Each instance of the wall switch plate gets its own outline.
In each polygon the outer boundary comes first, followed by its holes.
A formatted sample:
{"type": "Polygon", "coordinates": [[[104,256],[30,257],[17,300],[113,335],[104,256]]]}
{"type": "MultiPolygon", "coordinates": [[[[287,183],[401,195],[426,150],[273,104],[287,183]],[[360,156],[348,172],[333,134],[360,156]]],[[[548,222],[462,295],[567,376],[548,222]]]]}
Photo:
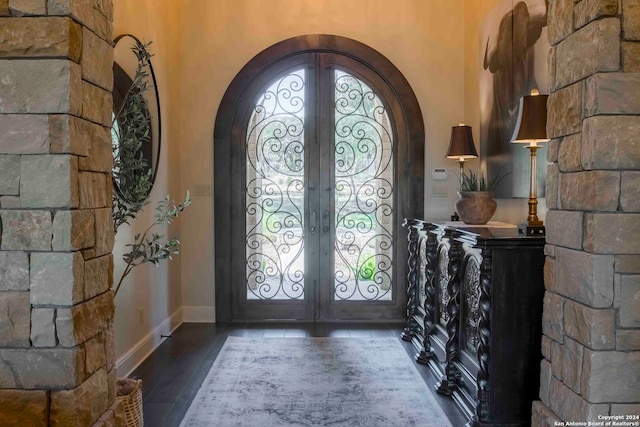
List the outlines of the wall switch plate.
{"type": "Polygon", "coordinates": [[[210,184],[195,184],[194,189],[194,196],[200,196],[198,197],[207,196],[211,196],[212,193],[210,184]]]}
{"type": "Polygon", "coordinates": [[[433,184],[432,187],[431,196],[434,197],[448,197],[448,186],[445,184],[433,184]]]}

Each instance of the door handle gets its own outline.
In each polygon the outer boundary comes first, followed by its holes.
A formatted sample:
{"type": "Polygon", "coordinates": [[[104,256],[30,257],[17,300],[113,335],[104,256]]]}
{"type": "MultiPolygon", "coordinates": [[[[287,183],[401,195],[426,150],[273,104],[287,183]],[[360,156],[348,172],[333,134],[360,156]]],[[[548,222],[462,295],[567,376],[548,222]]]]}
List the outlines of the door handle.
{"type": "Polygon", "coordinates": [[[330,212],[327,210],[323,210],[322,214],[323,232],[324,234],[328,234],[330,229],[329,222],[330,216],[330,212]]]}
{"type": "Polygon", "coordinates": [[[309,216],[309,231],[310,233],[314,233],[316,232],[317,224],[317,214],[316,210],[311,210],[309,216]]]}

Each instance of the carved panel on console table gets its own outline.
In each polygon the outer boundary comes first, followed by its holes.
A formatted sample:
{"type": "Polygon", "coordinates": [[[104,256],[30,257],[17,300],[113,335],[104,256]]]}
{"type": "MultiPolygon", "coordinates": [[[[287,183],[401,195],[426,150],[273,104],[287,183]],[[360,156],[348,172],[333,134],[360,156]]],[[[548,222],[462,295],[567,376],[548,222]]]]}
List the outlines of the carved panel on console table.
{"type": "Polygon", "coordinates": [[[427,225],[426,230],[426,236],[421,240],[425,243],[424,252],[424,257],[420,257],[420,264],[425,274],[420,276],[421,280],[424,280],[424,292],[425,296],[424,305],[425,314],[424,321],[424,330],[423,347],[417,360],[419,363],[426,364],[430,361],[437,364],[437,360],[432,347],[432,341],[431,337],[435,328],[436,305],[435,274],[437,267],[437,249],[438,245],[436,237],[431,231],[433,230],[433,225],[427,225]]]}
{"type": "Polygon", "coordinates": [[[447,292],[447,298],[440,301],[446,301],[446,327],[447,335],[445,365],[445,373],[435,388],[440,394],[451,395],[457,388],[457,382],[460,375],[455,364],[458,356],[459,308],[459,300],[460,280],[459,271],[461,256],[461,244],[454,239],[451,243],[448,254],[448,270],[446,288],[440,290],[443,294],[447,292]]]}
{"type": "Polygon", "coordinates": [[[418,276],[417,272],[418,258],[418,245],[419,233],[422,229],[423,221],[415,219],[404,219],[403,226],[407,228],[408,236],[408,263],[407,286],[407,307],[406,311],[407,321],[401,337],[405,341],[411,341],[419,335],[418,324],[414,316],[417,310],[417,296],[416,292],[418,276]]]}
{"type": "MultiPolygon", "coordinates": [[[[427,265],[425,271],[426,286],[425,291],[428,296],[424,304],[431,302],[425,310],[425,327],[426,335],[424,341],[429,343],[430,351],[428,365],[436,378],[441,379],[446,378],[447,356],[447,344],[449,337],[447,326],[450,316],[448,310],[450,295],[448,286],[450,281],[449,269],[451,230],[432,223],[426,223],[423,232],[427,239],[427,265]]],[[[440,382],[445,388],[448,383],[446,380],[444,383],[440,382]]]]}
{"type": "Polygon", "coordinates": [[[418,351],[415,357],[416,361],[423,364],[428,363],[430,355],[429,351],[430,347],[427,329],[425,329],[425,325],[427,317],[426,312],[426,277],[427,255],[427,239],[425,235],[421,233],[418,240],[418,274],[416,286],[417,304],[417,312],[415,316],[417,323],[418,321],[421,342],[418,342],[418,351]]]}
{"type": "Polygon", "coordinates": [[[477,353],[479,368],[477,375],[477,380],[478,400],[474,419],[474,424],[478,424],[480,420],[485,420],[489,418],[490,380],[490,372],[489,367],[491,348],[491,297],[492,275],[492,249],[487,249],[483,251],[483,260],[481,264],[479,282],[479,305],[480,309],[478,327],[478,339],[479,343],[477,353]]]}
{"type": "Polygon", "coordinates": [[[477,354],[479,341],[479,336],[478,332],[480,317],[480,265],[482,258],[479,251],[469,251],[463,264],[464,268],[462,272],[462,294],[465,296],[461,303],[462,307],[462,314],[464,321],[462,328],[461,337],[464,349],[470,353],[477,354]]]}
{"type": "Polygon", "coordinates": [[[455,365],[459,374],[457,390],[452,397],[457,404],[465,410],[465,414],[469,419],[475,415],[474,409],[478,400],[477,376],[478,372],[478,345],[480,340],[478,330],[480,318],[480,266],[482,262],[482,251],[473,247],[467,242],[462,242],[462,260],[459,272],[460,276],[460,308],[459,321],[460,327],[458,356],[455,361],[455,365]]]}
{"type": "Polygon", "coordinates": [[[448,244],[443,243],[439,246],[438,253],[437,289],[438,301],[438,322],[442,327],[446,328],[450,318],[448,308],[451,295],[448,289],[450,280],[449,267],[450,263],[449,248],[448,244]]]}

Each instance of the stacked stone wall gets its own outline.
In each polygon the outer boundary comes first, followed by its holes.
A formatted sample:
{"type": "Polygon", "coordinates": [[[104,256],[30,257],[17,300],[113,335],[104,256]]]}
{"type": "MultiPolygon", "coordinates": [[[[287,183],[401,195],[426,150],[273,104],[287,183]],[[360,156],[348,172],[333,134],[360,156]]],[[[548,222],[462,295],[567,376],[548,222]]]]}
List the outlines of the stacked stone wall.
{"type": "Polygon", "coordinates": [[[540,400],[533,404],[532,426],[551,426],[560,421],[603,421],[603,416],[640,414],[640,0],[549,0],[548,33],[552,47],[549,56],[551,89],[548,105],[548,133],[551,138],[547,184],[547,235],[542,350],[540,400]]]}
{"type": "Polygon", "coordinates": [[[123,425],[121,410],[116,403],[112,321],[114,312],[112,251],[114,235],[111,213],[111,126],[113,65],[112,33],[113,4],[111,0],[0,0],[0,426],[58,426],[123,425]]]}

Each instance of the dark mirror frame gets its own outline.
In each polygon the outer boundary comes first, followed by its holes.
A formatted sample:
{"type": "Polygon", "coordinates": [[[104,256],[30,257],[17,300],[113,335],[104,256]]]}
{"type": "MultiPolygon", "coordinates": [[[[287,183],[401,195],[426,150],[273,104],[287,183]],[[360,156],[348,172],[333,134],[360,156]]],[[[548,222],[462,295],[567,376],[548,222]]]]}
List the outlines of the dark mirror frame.
{"type": "MultiPolygon", "coordinates": [[[[148,111],[151,123],[157,121],[157,130],[154,132],[152,123],[150,126],[150,141],[141,148],[143,157],[147,160],[149,166],[152,170],[150,193],[156,180],[159,165],[161,149],[161,133],[162,127],[159,95],[155,73],[151,61],[149,61],[148,68],[151,79],[151,83],[148,90],[153,92],[154,95],[149,94],[144,97],[155,96],[157,111],[148,111]],[[157,147],[155,151],[155,159],[154,156],[154,145],[157,147]]],[[[113,96],[113,111],[118,111],[124,101],[125,96],[132,84],[132,77],[119,65],[114,55],[113,73],[114,77],[113,96]]],[[[114,49],[121,40],[127,37],[132,39],[134,43],[143,44],[140,39],[131,34],[126,33],[117,36],[113,42],[114,49]]],[[[114,181],[113,185],[116,192],[122,196],[118,184],[114,181]]]]}

